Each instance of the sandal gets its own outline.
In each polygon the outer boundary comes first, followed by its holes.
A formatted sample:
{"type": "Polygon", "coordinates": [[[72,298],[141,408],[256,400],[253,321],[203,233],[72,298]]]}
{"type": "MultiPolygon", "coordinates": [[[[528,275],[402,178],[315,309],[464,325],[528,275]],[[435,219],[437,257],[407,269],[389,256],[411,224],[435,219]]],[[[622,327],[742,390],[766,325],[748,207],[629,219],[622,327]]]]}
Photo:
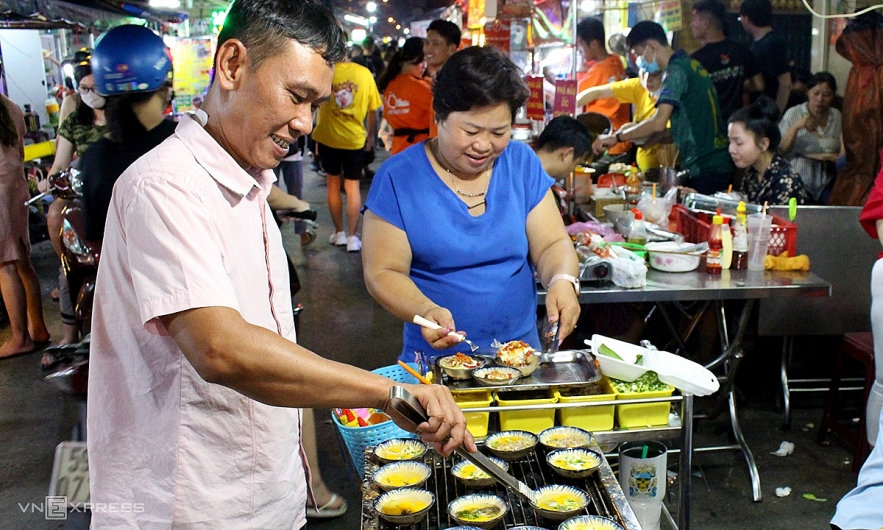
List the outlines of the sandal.
{"type": "Polygon", "coordinates": [[[309,518],[327,519],[339,517],[345,514],[348,508],[347,501],[335,493],[332,493],[330,500],[324,505],[322,507],[316,508],[307,505],[306,510],[306,516],[309,518]],[[336,508],[331,507],[339,500],[341,501],[341,505],[336,508]]]}

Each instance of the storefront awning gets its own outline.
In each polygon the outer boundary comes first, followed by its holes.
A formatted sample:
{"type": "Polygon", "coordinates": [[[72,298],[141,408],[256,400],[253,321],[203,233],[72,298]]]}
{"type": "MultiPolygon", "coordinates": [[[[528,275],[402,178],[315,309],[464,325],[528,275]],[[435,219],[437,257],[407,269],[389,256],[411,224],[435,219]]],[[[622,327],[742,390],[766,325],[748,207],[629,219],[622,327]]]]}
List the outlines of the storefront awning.
{"type": "Polygon", "coordinates": [[[125,17],[137,17],[160,23],[180,22],[189,17],[186,13],[153,9],[147,5],[147,1],[135,0],[127,2],[116,2],[108,0],[26,0],[22,1],[0,0],[0,28],[7,29],[95,28],[104,29],[117,24],[125,17]]]}

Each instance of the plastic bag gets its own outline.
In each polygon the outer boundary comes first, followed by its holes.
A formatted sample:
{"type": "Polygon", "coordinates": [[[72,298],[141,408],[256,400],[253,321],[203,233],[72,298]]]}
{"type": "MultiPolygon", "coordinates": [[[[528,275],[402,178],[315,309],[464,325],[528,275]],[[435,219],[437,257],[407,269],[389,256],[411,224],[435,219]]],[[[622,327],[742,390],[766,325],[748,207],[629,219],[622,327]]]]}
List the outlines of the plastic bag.
{"type": "Polygon", "coordinates": [[[668,220],[671,210],[676,202],[678,189],[674,187],[669,189],[663,197],[654,199],[652,192],[646,190],[642,192],[636,207],[643,213],[645,221],[660,226],[668,226],[668,220]]]}
{"type": "Polygon", "coordinates": [[[606,260],[611,263],[613,271],[612,280],[615,285],[625,288],[638,288],[646,286],[646,279],[647,267],[643,259],[624,248],[619,247],[616,251],[618,257],[606,260]]]}
{"type": "Polygon", "coordinates": [[[382,142],[384,146],[384,148],[387,152],[391,151],[393,140],[393,129],[388,123],[384,117],[381,121],[378,132],[378,136],[382,142]]]}

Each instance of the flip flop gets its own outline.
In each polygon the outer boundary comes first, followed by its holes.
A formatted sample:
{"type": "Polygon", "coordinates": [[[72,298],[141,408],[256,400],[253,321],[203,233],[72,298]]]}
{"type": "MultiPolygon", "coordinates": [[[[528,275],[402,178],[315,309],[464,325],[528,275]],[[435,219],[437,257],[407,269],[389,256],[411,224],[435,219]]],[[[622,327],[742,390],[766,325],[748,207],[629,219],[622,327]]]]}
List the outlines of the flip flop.
{"type": "Polygon", "coordinates": [[[348,508],[347,501],[335,493],[332,493],[330,500],[324,505],[322,507],[316,508],[309,506],[306,507],[306,516],[309,518],[327,519],[339,517],[345,514],[348,508]],[[330,507],[340,498],[341,503],[339,507],[335,508],[330,507]]]}

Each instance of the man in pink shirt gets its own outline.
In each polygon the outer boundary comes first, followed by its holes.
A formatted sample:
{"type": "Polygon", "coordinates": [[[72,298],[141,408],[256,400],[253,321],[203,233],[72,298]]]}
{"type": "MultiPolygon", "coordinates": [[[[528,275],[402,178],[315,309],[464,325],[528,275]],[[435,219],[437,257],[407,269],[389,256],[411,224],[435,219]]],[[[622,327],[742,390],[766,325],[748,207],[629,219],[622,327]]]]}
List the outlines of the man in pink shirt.
{"type": "MultiPolygon", "coordinates": [[[[235,0],[218,40],[213,81],[199,113],[184,117],[172,137],[134,163],[117,181],[108,215],[96,291],[89,387],[88,443],[94,530],[117,528],[183,529],[224,528],[293,530],[304,526],[308,471],[300,444],[300,407],[374,407],[386,410],[392,381],[321,357],[296,345],[285,256],[281,239],[265,199],[275,177],[271,171],[287,153],[288,145],[311,130],[313,107],[329,96],[334,64],[344,56],[343,34],[330,11],[311,0],[235,0]]],[[[419,427],[421,438],[448,455],[461,443],[474,452],[474,443],[465,429],[465,419],[445,387],[405,385],[424,405],[431,419],[419,427]]],[[[116,68],[124,84],[127,73],[140,69],[134,53],[128,68],[116,68]]]]}

